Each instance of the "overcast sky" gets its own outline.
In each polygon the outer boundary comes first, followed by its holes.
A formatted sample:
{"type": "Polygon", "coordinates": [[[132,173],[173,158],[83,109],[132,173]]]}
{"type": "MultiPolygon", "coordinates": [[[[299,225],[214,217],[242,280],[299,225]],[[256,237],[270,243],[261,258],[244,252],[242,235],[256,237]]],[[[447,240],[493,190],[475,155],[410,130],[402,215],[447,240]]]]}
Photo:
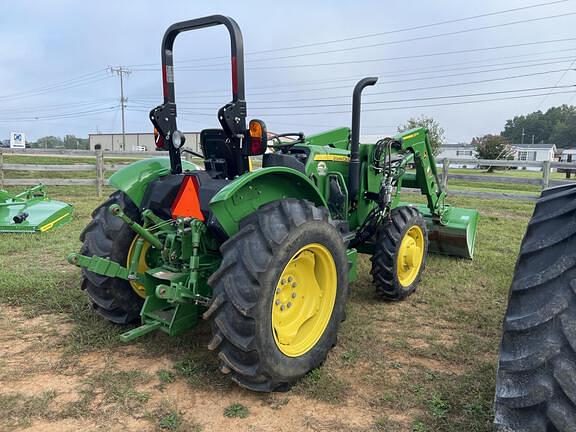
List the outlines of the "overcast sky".
{"type": "MultiPolygon", "coordinates": [[[[232,16],[244,30],[248,116],[262,118],[276,132],[303,131],[307,133],[350,124],[350,97],[355,80],[371,75],[379,76],[380,84],[365,91],[362,134],[389,134],[410,117],[424,115],[435,117],[445,129],[448,142],[469,142],[474,136],[501,131],[507,118],[564,103],[576,103],[574,91],[563,87],[575,83],[576,51],[576,15],[537,19],[576,12],[576,1],[571,0],[545,6],[410,30],[408,28],[545,3],[552,0],[490,0],[467,2],[461,0],[347,1],[171,1],[117,0],[81,1],[3,1],[0,28],[0,139],[8,138],[11,131],[24,132],[32,140],[42,136],[73,134],[84,137],[93,132],[120,132],[119,79],[105,69],[124,65],[132,72],[125,80],[127,132],[147,132],[152,130],[146,112],[161,102],[160,43],[164,30],[174,22],[215,14],[232,16]],[[421,107],[486,99],[499,99],[536,94],[541,96],[463,104],[421,107]],[[287,48],[347,38],[355,39],[294,49],[287,48]],[[526,89],[534,90],[467,97],[456,96],[526,89]],[[497,46],[529,44],[501,49],[497,46]],[[573,40],[531,44],[569,38],[573,40]],[[532,21],[508,25],[499,25],[528,20],[532,21]],[[386,34],[355,38],[376,33],[386,34]]],[[[187,132],[216,126],[216,108],[229,100],[229,43],[223,26],[185,34],[178,38],[175,46],[176,76],[176,96],[179,107],[179,128],[187,132]]]]}

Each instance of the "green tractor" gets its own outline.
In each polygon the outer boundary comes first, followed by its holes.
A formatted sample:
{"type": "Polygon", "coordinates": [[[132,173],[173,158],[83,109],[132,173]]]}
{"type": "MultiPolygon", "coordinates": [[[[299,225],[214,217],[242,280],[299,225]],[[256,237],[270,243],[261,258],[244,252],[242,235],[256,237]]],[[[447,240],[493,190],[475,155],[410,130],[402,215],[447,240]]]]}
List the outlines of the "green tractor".
{"type": "Polygon", "coordinates": [[[344,319],[350,282],[356,279],[357,253],[370,254],[376,294],[383,299],[400,300],[413,293],[420,281],[428,251],[473,258],[478,212],[446,205],[426,129],[415,129],[373,144],[359,144],[361,90],[376,83],[377,78],[364,78],[354,88],[352,126],[310,136],[299,133],[269,135],[262,120],[252,120],[246,126],[243,44],[240,29],[232,19],[218,15],[172,24],[161,42],[164,103],[151,111],[150,118],[158,134],[157,146],[168,151],[169,157],[138,161],[111,176],[110,183],[119,190],[93,212],[93,220],[81,234],[82,250],[69,256],[69,262],[82,268],[82,285],[100,316],[123,325],[140,319],[141,325],[120,336],[127,342],[157,329],[174,336],[196,326],[200,318],[211,322],[212,336],[207,348],[217,352],[222,371],[243,387],[264,392],[286,389],[310,370],[319,366],[336,342],[338,327],[344,319]],[[232,100],[217,112],[221,128],[202,130],[200,138],[204,170],[181,159],[185,137],[177,128],[173,65],[173,42],[180,32],[224,24],[231,37],[232,100]],[[417,188],[426,198],[425,205],[401,202],[401,187],[417,188]],[[262,155],[262,168],[252,171],[249,157],[262,155]]]}

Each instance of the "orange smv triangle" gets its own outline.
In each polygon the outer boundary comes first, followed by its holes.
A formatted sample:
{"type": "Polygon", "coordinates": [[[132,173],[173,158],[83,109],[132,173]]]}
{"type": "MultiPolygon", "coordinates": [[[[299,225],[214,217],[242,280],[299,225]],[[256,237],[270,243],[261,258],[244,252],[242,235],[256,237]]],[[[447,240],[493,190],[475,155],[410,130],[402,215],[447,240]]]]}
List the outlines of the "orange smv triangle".
{"type": "Polygon", "coordinates": [[[198,180],[193,176],[185,176],[177,196],[172,207],[172,218],[181,217],[192,217],[204,221],[205,219],[202,213],[198,193],[199,187],[198,180]]]}

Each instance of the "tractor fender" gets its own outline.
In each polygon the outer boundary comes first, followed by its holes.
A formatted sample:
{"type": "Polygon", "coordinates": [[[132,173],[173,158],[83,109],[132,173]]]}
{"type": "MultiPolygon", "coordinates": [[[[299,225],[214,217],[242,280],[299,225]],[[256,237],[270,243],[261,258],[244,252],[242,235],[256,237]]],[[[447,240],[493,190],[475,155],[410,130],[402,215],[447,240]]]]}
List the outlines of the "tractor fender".
{"type": "Polygon", "coordinates": [[[210,201],[210,209],[228,236],[234,235],[239,229],[239,222],[244,218],[257,210],[263,205],[273,201],[289,198],[302,199],[308,200],[319,206],[327,207],[326,201],[311,180],[299,171],[285,167],[268,167],[244,174],[220,190],[210,201]]]}
{"type": "MultiPolygon", "coordinates": [[[[109,183],[117,189],[124,192],[139,208],[144,194],[149,183],[160,177],[170,174],[170,161],[168,157],[157,157],[153,158],[143,159],[130,164],[113,174],[109,179],[109,183]]],[[[182,161],[183,170],[193,171],[199,169],[196,165],[187,161],[182,161]]]]}

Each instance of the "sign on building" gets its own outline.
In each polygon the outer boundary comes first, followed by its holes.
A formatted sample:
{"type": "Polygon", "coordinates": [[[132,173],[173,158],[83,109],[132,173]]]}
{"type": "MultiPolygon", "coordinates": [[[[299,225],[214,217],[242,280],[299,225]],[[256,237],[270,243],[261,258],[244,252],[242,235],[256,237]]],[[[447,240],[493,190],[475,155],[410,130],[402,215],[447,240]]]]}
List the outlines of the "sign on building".
{"type": "Polygon", "coordinates": [[[23,149],[26,147],[25,133],[12,132],[10,138],[10,148],[23,149]]]}

